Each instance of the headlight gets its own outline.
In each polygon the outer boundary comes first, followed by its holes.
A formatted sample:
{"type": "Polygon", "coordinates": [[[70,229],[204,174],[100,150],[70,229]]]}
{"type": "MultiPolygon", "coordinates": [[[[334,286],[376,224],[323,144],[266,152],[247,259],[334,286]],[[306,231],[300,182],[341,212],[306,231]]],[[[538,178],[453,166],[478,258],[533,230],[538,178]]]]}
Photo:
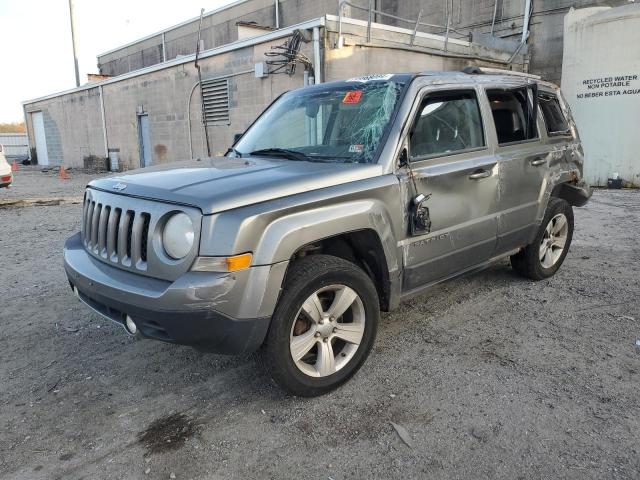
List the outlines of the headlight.
{"type": "Polygon", "coordinates": [[[178,260],[184,258],[191,250],[194,244],[195,234],[193,224],[189,216],[184,213],[176,213],[166,223],[162,234],[164,251],[172,258],[178,260]]]}

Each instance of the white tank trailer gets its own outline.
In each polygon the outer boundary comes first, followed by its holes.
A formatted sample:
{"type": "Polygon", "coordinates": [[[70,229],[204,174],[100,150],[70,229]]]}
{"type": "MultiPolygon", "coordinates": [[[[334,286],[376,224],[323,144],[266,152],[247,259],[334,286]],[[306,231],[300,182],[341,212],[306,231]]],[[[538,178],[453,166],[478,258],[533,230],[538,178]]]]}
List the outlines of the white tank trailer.
{"type": "Polygon", "coordinates": [[[579,129],[585,151],[585,179],[593,186],[611,186],[640,187],[640,4],[631,4],[615,8],[601,7],[569,10],[564,21],[564,52],[562,74],[562,87],[579,129]]]}

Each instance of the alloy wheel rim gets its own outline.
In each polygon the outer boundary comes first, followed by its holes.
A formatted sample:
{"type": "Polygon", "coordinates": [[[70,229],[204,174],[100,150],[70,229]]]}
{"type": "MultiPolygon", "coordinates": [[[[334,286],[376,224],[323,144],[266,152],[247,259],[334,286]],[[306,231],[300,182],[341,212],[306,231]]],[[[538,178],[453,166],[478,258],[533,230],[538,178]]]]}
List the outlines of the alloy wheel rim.
{"type": "Polygon", "coordinates": [[[313,377],[326,377],[335,373],[344,368],[355,355],[364,336],[365,322],[365,310],[362,300],[354,290],[344,285],[331,285],[319,289],[307,298],[297,313],[290,332],[290,354],[297,368],[306,375],[313,377]]]}
{"type": "Polygon", "coordinates": [[[546,269],[553,267],[559,260],[565,248],[568,235],[568,221],[565,215],[561,213],[554,216],[546,226],[540,245],[539,257],[542,267],[546,269]]]}

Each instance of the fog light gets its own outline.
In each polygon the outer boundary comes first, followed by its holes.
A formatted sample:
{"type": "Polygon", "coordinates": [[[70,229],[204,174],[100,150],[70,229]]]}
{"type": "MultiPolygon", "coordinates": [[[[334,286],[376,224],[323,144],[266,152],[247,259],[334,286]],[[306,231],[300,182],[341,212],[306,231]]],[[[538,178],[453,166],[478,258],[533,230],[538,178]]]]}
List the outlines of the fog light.
{"type": "Polygon", "coordinates": [[[137,327],[135,323],[130,316],[126,316],[125,325],[127,332],[133,335],[137,333],[137,327]]]}

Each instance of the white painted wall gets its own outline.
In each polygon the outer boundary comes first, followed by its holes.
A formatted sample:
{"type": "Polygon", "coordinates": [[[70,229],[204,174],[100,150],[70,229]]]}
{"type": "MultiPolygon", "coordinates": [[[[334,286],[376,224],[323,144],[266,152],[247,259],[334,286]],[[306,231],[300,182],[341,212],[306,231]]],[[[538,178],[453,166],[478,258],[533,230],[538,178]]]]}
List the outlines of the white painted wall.
{"type": "Polygon", "coordinates": [[[618,173],[628,186],[640,186],[640,4],[630,4],[622,7],[612,8],[602,7],[577,10],[571,9],[565,17],[564,32],[564,51],[562,75],[562,88],[576,120],[585,151],[585,179],[593,185],[605,186],[614,173],[618,173]]]}

